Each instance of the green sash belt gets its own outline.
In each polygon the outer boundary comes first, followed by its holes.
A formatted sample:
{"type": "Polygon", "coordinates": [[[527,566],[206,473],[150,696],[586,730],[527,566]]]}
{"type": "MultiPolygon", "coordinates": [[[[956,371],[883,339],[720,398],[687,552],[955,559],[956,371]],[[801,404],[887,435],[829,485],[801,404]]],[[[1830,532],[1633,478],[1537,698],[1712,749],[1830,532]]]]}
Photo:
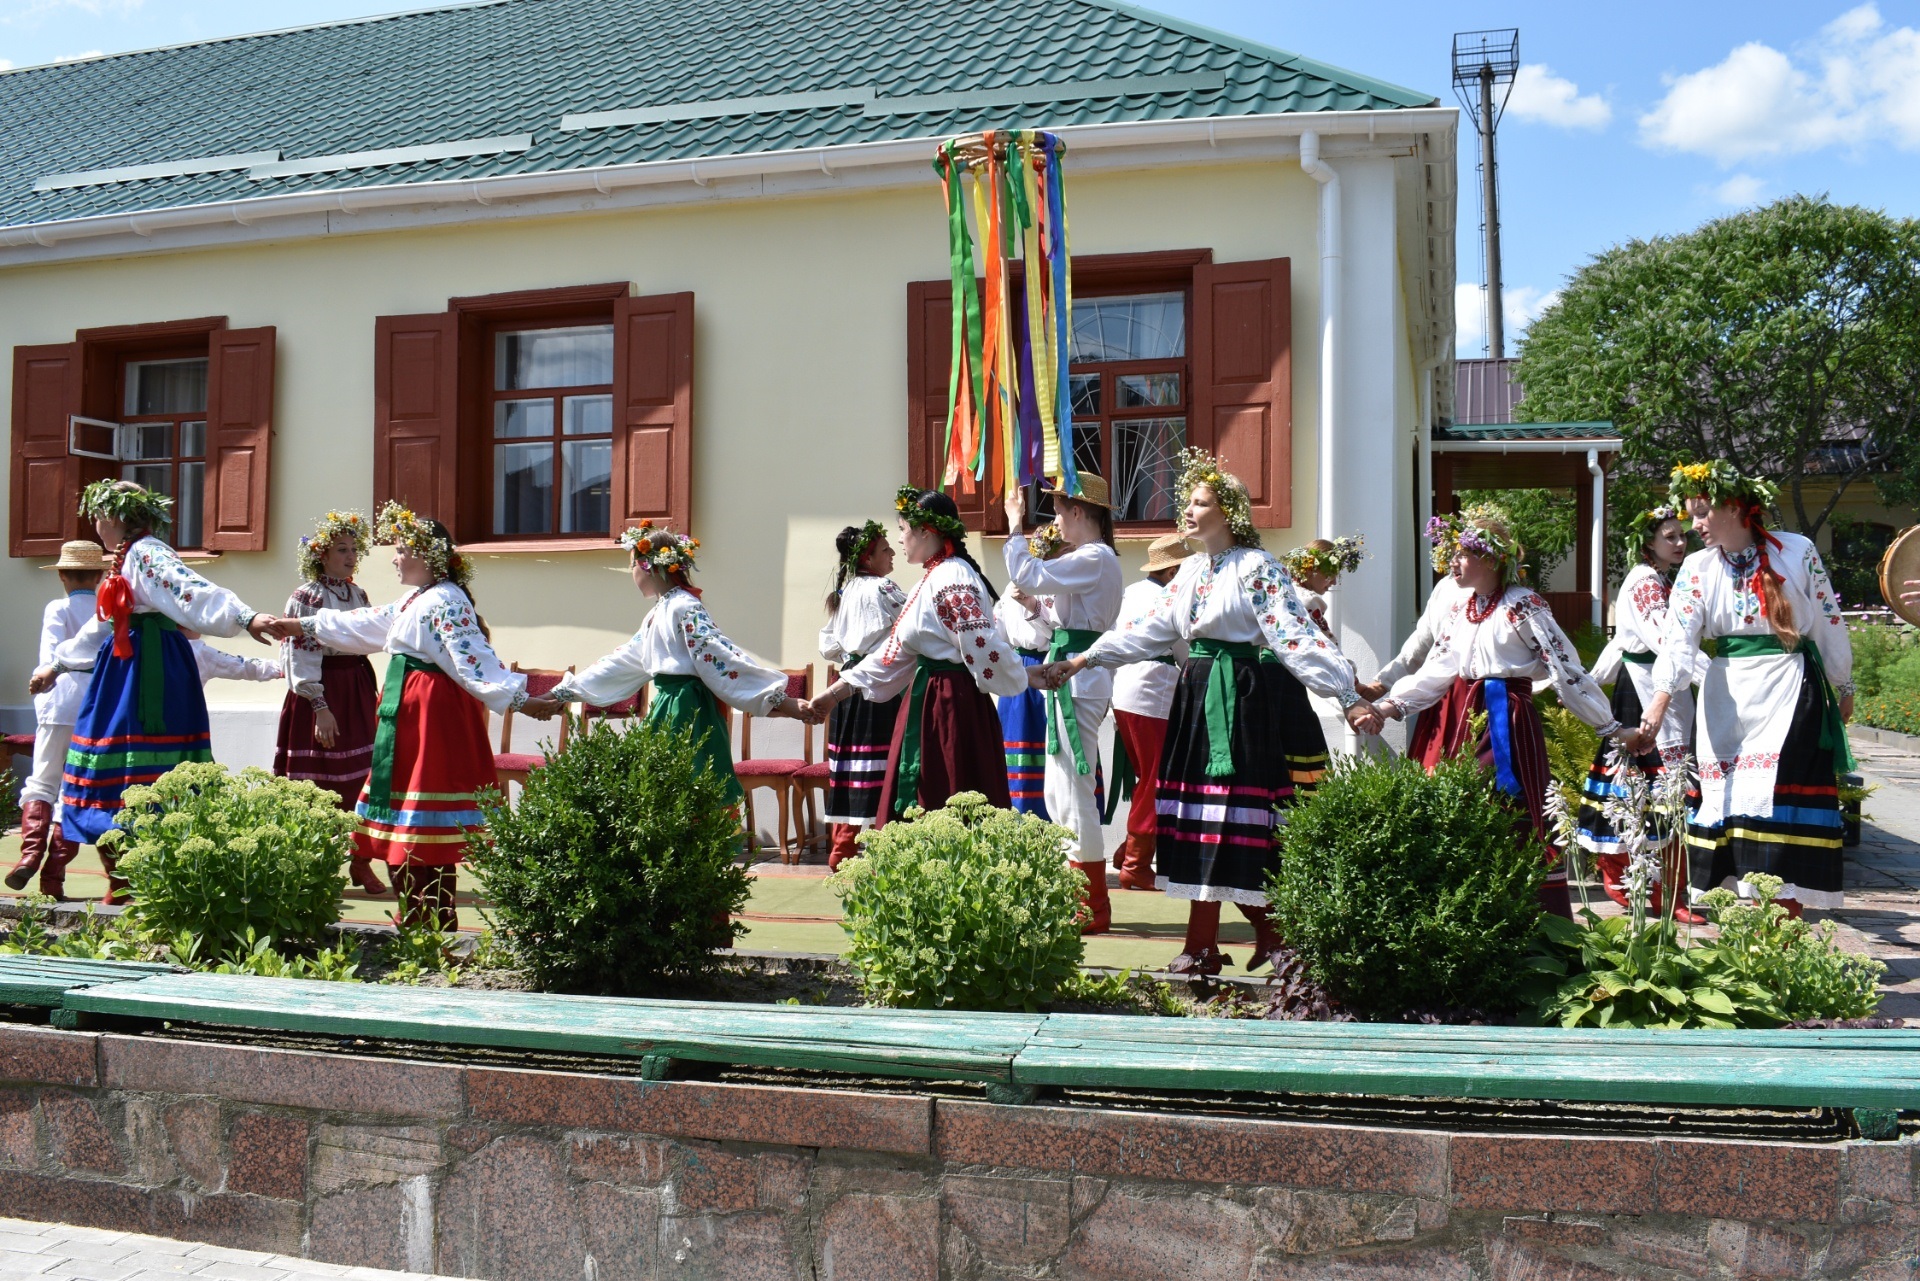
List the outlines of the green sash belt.
{"type": "Polygon", "coordinates": [[[712,693],[697,676],[664,674],[652,677],[654,692],[644,719],[645,724],[690,731],[696,759],[714,774],[725,786],[731,803],[739,804],[745,799],[736,776],[732,759],[730,727],[712,693]]]}
{"type": "Polygon", "coordinates": [[[907,721],[904,729],[892,807],[893,816],[898,816],[909,806],[917,804],[917,793],[922,761],[921,731],[926,689],[931,675],[937,673],[967,673],[968,669],[963,663],[937,660],[921,656],[917,658],[915,674],[908,695],[907,721]]]}
{"type": "MultiPolygon", "coordinates": [[[[1059,750],[1058,723],[1063,718],[1069,730],[1072,753],[1077,773],[1084,775],[1091,771],[1079,730],[1070,682],[1045,692],[1048,717],[1047,750],[1050,755],[1059,750]]],[[[1046,660],[1051,663],[1081,652],[1091,646],[1103,633],[1098,630],[1055,628],[1046,660]]]]}
{"type": "Polygon", "coordinates": [[[398,715],[406,678],[412,671],[438,671],[437,665],[397,652],[391,656],[380,699],[371,768],[367,788],[367,805],[372,816],[383,818],[390,814],[398,715]]]}
{"type": "Polygon", "coordinates": [[[1622,661],[1639,665],[1653,665],[1656,660],[1656,655],[1650,651],[1628,651],[1621,654],[1622,661]]]}
{"type": "Polygon", "coordinates": [[[1159,655],[1145,661],[1149,661],[1175,667],[1179,666],[1179,661],[1171,655],[1159,655]]]}
{"type": "Polygon", "coordinates": [[[1210,777],[1228,777],[1235,772],[1232,750],[1232,738],[1235,720],[1238,663],[1276,661],[1272,651],[1250,642],[1227,642],[1202,638],[1191,641],[1190,657],[1211,659],[1212,665],[1205,693],[1204,706],[1209,742],[1207,773],[1210,777]]]}
{"type": "MultiPolygon", "coordinates": [[[[1802,637],[1797,651],[1807,656],[1807,678],[1816,680],[1823,705],[1819,745],[1833,750],[1836,773],[1852,772],[1856,764],[1847,736],[1838,699],[1827,677],[1817,643],[1810,637],[1802,637]]],[[[1770,633],[1763,635],[1732,635],[1719,638],[1719,657],[1736,658],[1787,653],[1777,636],[1770,633]]]]}
{"type": "Polygon", "coordinates": [[[179,632],[179,625],[164,615],[157,613],[138,613],[130,616],[130,626],[140,635],[136,659],[137,713],[144,733],[153,737],[163,733],[166,727],[164,700],[165,686],[161,632],[179,632]]]}
{"type": "Polygon", "coordinates": [[[1043,662],[1047,660],[1047,651],[1017,648],[1016,652],[1024,658],[1032,659],[1036,662],[1043,662]]]}

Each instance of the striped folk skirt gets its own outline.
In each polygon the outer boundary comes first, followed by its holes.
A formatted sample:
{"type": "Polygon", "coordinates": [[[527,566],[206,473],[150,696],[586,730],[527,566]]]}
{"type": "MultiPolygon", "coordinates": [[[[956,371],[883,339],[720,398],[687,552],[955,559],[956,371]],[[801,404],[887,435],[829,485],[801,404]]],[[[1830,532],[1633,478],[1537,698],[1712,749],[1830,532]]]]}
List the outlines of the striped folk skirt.
{"type": "Polygon", "coordinates": [[[365,656],[329,656],[322,659],[322,683],[326,701],[337,723],[337,736],[333,748],[323,748],[313,739],[314,712],[306,699],[289,691],[284,700],[279,723],[273,772],[288,779],[309,781],[338,795],[349,807],[357,801],[370,769],[377,722],[377,689],[372,665],[365,656]]]}
{"type": "Polygon", "coordinates": [[[196,663],[188,641],[177,629],[135,625],[131,630],[132,657],[115,658],[111,639],[103,642],[67,751],[61,791],[61,826],[66,840],[95,845],[114,826],[126,787],[152,783],[179,763],[212,761],[208,714],[196,663]],[[163,714],[156,723],[140,716],[140,664],[144,656],[149,663],[158,658],[163,714]]]}
{"type": "Polygon", "coordinates": [[[1231,776],[1209,774],[1211,750],[1205,694],[1216,658],[1195,655],[1184,663],[1171,703],[1157,781],[1155,862],[1158,886],[1173,898],[1266,905],[1268,880],[1279,867],[1276,810],[1311,792],[1326,764],[1327,749],[1323,731],[1297,679],[1277,660],[1234,662],[1231,776]]]}
{"type": "Polygon", "coordinates": [[[885,783],[889,750],[902,698],[875,703],[857,691],[835,706],[831,712],[825,749],[828,772],[824,819],[831,824],[862,826],[872,824],[879,812],[880,795],[885,783]]]}
{"type": "MultiPolygon", "coordinates": [[[[1584,785],[1577,826],[1577,843],[1585,850],[1598,854],[1612,855],[1620,852],[1619,836],[1601,808],[1610,797],[1623,794],[1623,789],[1612,780],[1610,764],[1616,748],[1603,739],[1597,750],[1584,785]]],[[[1630,673],[1622,672],[1613,689],[1611,708],[1613,716],[1624,726],[1636,726],[1640,723],[1644,708],[1630,673]]],[[[1662,754],[1656,747],[1632,757],[1632,765],[1638,768],[1651,780],[1665,772],[1662,754]]]]}
{"type": "MultiPolygon", "coordinates": [[[[1013,809],[1045,819],[1049,818],[1044,796],[1044,786],[1048,713],[1044,690],[1030,689],[1021,694],[997,698],[998,712],[1004,748],[1008,788],[1013,809]]],[[[1021,654],[1024,665],[1030,668],[1046,663],[1045,655],[1023,650],[1021,654]]]]}
{"type": "Polygon", "coordinates": [[[376,807],[370,801],[371,777],[354,810],[361,821],[353,837],[355,855],[391,865],[443,866],[462,862],[470,837],[484,838],[484,819],[475,794],[498,784],[484,706],[441,670],[417,668],[406,672],[395,724],[391,791],[388,806],[376,807]]]}

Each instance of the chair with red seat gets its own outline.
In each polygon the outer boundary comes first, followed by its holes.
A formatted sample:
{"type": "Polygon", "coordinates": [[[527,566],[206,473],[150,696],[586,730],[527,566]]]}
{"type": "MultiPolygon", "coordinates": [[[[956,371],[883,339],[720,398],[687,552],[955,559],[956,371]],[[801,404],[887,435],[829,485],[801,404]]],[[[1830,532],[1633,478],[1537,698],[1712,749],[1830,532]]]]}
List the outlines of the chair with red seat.
{"type": "Polygon", "coordinates": [[[591,727],[592,722],[596,719],[629,721],[643,719],[647,709],[651,684],[645,684],[633,695],[608,706],[596,706],[582,703],[580,714],[580,724],[583,732],[591,727]]]}
{"type": "MultiPolygon", "coordinates": [[[[753,793],[762,788],[774,790],[778,801],[777,841],[783,863],[798,861],[798,841],[789,854],[789,817],[795,792],[794,777],[811,759],[810,750],[805,758],[753,758],[751,741],[752,722],[757,718],[743,714],[740,718],[740,746],[734,772],[746,797],[746,824],[749,831],[757,831],[753,815],[753,793]]],[[[781,669],[787,678],[787,696],[802,700],[812,698],[812,670],[810,666],[802,669],[781,669]]]]}
{"type": "MultiPolygon", "coordinates": [[[[516,753],[511,749],[515,713],[510,709],[503,715],[500,747],[494,757],[497,778],[503,794],[511,782],[525,785],[531,774],[545,764],[545,755],[540,753],[516,753]]],[[[516,661],[509,669],[527,676],[527,693],[529,697],[542,697],[551,693],[565,675],[572,673],[572,666],[564,670],[522,668],[516,661]]],[[[554,750],[564,750],[568,736],[568,721],[562,717],[554,750]]]]}
{"type": "MultiPolygon", "coordinates": [[[[827,725],[819,727],[822,745],[819,761],[813,758],[813,726],[803,726],[803,755],[807,762],[794,776],[794,787],[801,810],[800,819],[803,849],[811,849],[818,845],[823,851],[831,844],[831,832],[824,819],[825,794],[829,785],[829,767],[826,757],[826,743],[827,725]],[[815,793],[820,797],[820,814],[815,811],[815,793]]],[[[838,678],[839,668],[829,664],[825,684],[830,688],[838,678]]]]}

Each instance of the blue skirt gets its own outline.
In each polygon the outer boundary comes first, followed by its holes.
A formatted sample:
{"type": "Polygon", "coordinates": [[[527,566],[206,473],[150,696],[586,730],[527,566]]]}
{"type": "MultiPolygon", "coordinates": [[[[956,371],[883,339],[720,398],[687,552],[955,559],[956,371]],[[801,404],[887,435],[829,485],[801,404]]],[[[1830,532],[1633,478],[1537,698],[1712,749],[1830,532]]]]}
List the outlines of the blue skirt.
{"type": "Polygon", "coordinates": [[[188,640],[178,631],[143,632],[137,629],[132,632],[133,657],[114,658],[111,638],[103,642],[78,717],[66,760],[61,796],[63,835],[69,840],[93,845],[114,826],[126,787],[151,783],[179,763],[212,761],[209,720],[198,670],[188,640]],[[138,664],[142,646],[149,636],[158,638],[164,685],[164,723],[159,726],[143,725],[138,715],[138,664]]]}
{"type": "MultiPolygon", "coordinates": [[[[1049,819],[1044,799],[1044,770],[1047,753],[1046,744],[1047,714],[1044,691],[1030,689],[1022,694],[999,697],[997,701],[1004,743],[1009,788],[1013,810],[1049,819]]],[[[1044,664],[1045,657],[1022,650],[1023,665],[1030,668],[1044,664]]]]}

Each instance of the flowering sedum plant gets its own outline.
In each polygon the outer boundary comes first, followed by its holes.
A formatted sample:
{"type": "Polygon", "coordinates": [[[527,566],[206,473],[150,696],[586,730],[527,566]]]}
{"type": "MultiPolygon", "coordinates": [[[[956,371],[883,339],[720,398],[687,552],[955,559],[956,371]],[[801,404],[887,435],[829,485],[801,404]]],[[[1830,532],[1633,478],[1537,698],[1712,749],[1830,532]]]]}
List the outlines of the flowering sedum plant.
{"type": "Polygon", "coordinates": [[[163,940],[199,936],[208,955],[223,955],[266,938],[276,944],[317,942],[338,916],[355,817],[340,807],[336,797],[311,783],[281,779],[252,766],[234,774],[218,764],[208,762],[177,765],[151,785],[127,788],[124,808],[110,837],[134,896],[133,912],[143,926],[163,940]]]}
{"type": "Polygon", "coordinates": [[[863,856],[847,863],[829,883],[844,902],[843,927],[852,941],[848,956],[870,998],[894,1007],[1032,1011],[1053,998],[1060,986],[1078,972],[1084,948],[1080,932],[1082,876],[1064,860],[1065,830],[1035,817],[997,808],[978,792],[952,796],[946,808],[929,812],[909,809],[907,819],[860,836],[863,856]]]}

